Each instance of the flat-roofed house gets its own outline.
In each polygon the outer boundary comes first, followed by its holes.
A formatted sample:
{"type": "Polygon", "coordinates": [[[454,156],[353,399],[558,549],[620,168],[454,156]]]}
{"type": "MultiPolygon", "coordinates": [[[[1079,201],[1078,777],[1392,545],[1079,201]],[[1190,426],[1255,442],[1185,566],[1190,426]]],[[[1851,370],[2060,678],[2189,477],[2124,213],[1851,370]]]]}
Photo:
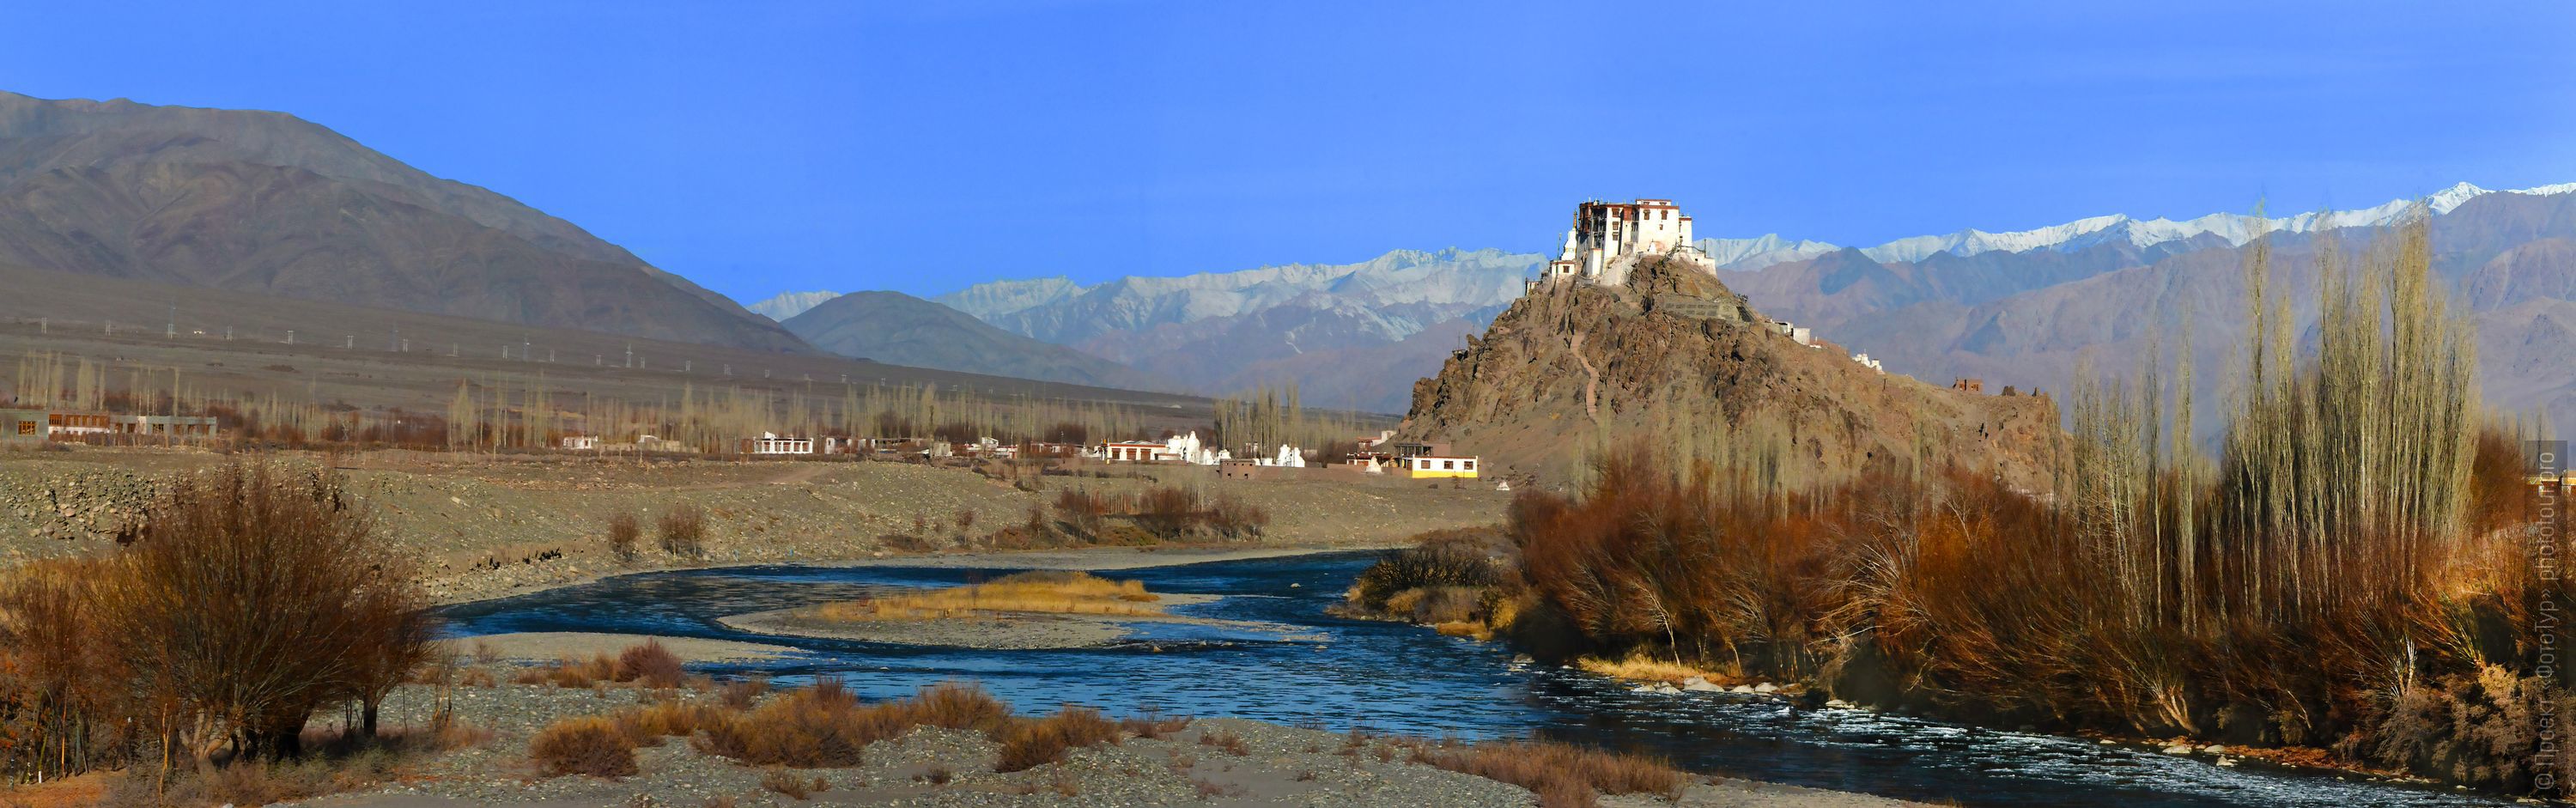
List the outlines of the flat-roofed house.
{"type": "Polygon", "coordinates": [[[48,439],[50,418],[47,410],[39,408],[0,408],[0,444],[17,445],[40,445],[48,439]]]}
{"type": "Polygon", "coordinates": [[[741,452],[745,454],[758,455],[809,455],[814,453],[814,441],[809,438],[785,437],[765,432],[762,436],[754,438],[746,438],[741,441],[741,452]]]}
{"type": "Polygon", "coordinates": [[[120,434],[168,437],[213,437],[217,431],[217,419],[209,416],[145,415],[110,415],[110,431],[120,434]]]}
{"type": "Polygon", "coordinates": [[[1164,455],[1169,451],[1167,446],[1163,443],[1127,442],[1112,442],[1104,445],[1101,450],[1101,459],[1107,462],[1129,462],[1140,463],[1155,462],[1165,459],[1164,455]]]}
{"type": "Polygon", "coordinates": [[[1460,478],[1473,479],[1478,477],[1479,459],[1474,457],[1460,457],[1425,455],[1404,458],[1400,461],[1407,476],[1416,479],[1460,478]]]}

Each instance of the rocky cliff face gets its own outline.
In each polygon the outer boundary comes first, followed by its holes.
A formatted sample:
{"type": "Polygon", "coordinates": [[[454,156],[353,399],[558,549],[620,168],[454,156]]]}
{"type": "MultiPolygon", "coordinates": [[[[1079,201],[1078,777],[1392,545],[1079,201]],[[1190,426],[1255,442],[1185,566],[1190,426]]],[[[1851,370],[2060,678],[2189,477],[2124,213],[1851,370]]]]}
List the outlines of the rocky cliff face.
{"type": "Polygon", "coordinates": [[[1412,438],[1453,444],[1458,452],[1481,455],[1495,472],[1554,483],[1578,474],[1592,451],[1640,440],[1660,449],[1707,458],[1751,474],[1756,481],[1789,485],[1842,478],[1873,466],[1926,468],[1954,465],[1994,475],[2026,490],[2046,490],[2049,451],[2058,429],[2054,403],[2046,397],[1970,393],[1860,366],[1837,345],[1804,346],[1768,327],[1768,320],[1704,269],[1654,258],[1637,266],[1626,289],[1564,284],[1532,292],[1499,316],[1485,334],[1452,354],[1437,375],[1419,381],[1402,432],[1412,438]]]}

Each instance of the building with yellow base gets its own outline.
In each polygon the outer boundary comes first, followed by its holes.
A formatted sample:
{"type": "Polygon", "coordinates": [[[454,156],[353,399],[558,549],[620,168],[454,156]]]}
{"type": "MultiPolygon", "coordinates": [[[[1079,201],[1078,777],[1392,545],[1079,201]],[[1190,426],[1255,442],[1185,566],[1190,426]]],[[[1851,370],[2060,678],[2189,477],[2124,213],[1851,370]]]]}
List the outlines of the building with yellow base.
{"type": "Polygon", "coordinates": [[[1478,477],[1478,459],[1473,457],[1446,457],[1425,455],[1400,459],[1408,477],[1417,479],[1434,478],[1459,478],[1472,479],[1478,477]]]}

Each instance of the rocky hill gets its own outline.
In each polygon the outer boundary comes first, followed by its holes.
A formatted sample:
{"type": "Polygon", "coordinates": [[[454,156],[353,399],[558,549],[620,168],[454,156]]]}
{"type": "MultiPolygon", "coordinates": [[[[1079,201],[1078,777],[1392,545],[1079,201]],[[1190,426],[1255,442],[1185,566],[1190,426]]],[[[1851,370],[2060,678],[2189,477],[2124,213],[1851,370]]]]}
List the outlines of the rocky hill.
{"type": "Polygon", "coordinates": [[[965,313],[934,302],[891,291],[868,291],[835,296],[786,320],[782,325],[814,346],[842,355],[892,364],[1132,390],[1168,390],[1175,385],[1123,365],[1059,345],[1050,344],[1000,330],[965,313]]]}
{"type": "Polygon", "coordinates": [[[1833,479],[1879,464],[1920,467],[1953,464],[1999,475],[2014,486],[2042,490],[2058,415],[2049,397],[1968,393],[1859,365],[1837,345],[1796,343],[1710,273],[1685,263],[1651,259],[1637,266],[1627,289],[1570,284],[1545,287],[1514,302],[1485,333],[1451,355],[1436,375],[1417,382],[1403,434],[1482,456],[1496,472],[1559,483],[1578,471],[1591,451],[1642,439],[1662,449],[1721,459],[1780,483],[1833,479]]]}
{"type": "Polygon", "coordinates": [[[565,222],[486,189],[429,175],[319,125],[283,113],[156,106],[125,101],[47,100],[0,92],[0,264],[185,287],[205,288],[761,350],[812,352],[778,325],[565,222]]]}

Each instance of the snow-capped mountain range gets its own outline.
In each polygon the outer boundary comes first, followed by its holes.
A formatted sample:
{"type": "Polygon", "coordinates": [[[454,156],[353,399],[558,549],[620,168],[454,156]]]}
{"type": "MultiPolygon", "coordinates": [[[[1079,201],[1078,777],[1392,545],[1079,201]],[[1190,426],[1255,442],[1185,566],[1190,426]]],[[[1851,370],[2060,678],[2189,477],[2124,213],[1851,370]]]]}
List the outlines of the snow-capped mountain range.
{"type": "Polygon", "coordinates": [[[812,291],[808,292],[786,292],[745,307],[751,311],[782,322],[842,295],[842,293],[830,291],[812,291]]]}
{"type": "MultiPolygon", "coordinates": [[[[2121,239],[2139,248],[2213,234],[2238,247],[2265,231],[2303,233],[2319,229],[2390,224],[2402,216],[2417,200],[2400,199],[2370,208],[2261,219],[2237,214],[2213,214],[2183,221],[2161,218],[2141,220],[2124,215],[2097,216],[2033,230],[1992,232],[1970,229],[1947,234],[1908,237],[1860,250],[1874,261],[1911,264],[1942,253],[1965,257],[1988,252],[2024,252],[2043,249],[2070,251],[2121,239]]],[[[1774,234],[1752,239],[1703,239],[1696,243],[1728,270],[1749,271],[1836,251],[1836,245],[1812,241],[1790,242],[1774,234]]],[[[2576,192],[2576,182],[2516,190],[2492,191],[2463,181],[2422,199],[2434,214],[2447,213],[2473,198],[2493,192],[2543,196],[2576,192]]]]}

